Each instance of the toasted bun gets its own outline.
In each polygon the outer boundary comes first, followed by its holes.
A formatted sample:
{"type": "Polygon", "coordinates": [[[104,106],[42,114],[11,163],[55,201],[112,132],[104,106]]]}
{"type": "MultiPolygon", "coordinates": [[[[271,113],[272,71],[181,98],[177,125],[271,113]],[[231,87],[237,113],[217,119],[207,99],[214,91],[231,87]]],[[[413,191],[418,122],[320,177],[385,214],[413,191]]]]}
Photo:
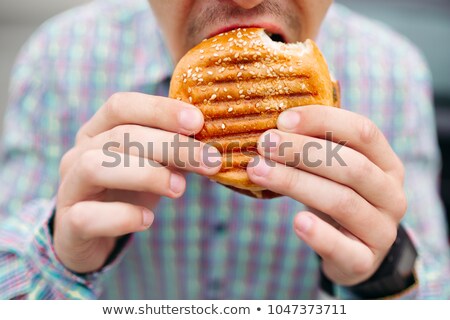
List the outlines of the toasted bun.
{"type": "Polygon", "coordinates": [[[311,39],[303,43],[287,44],[272,41],[262,28],[249,28],[233,30],[205,40],[186,54],[176,66],[171,82],[169,96],[194,105],[204,113],[205,123],[203,129],[194,138],[217,147],[224,157],[221,171],[210,178],[220,183],[247,194],[260,198],[272,198],[276,194],[251,182],[246,172],[246,168],[250,159],[257,154],[256,149],[258,139],[263,132],[276,127],[277,119],[281,112],[292,107],[307,105],[339,106],[339,84],[332,82],[326,62],[316,44],[311,39]]]}

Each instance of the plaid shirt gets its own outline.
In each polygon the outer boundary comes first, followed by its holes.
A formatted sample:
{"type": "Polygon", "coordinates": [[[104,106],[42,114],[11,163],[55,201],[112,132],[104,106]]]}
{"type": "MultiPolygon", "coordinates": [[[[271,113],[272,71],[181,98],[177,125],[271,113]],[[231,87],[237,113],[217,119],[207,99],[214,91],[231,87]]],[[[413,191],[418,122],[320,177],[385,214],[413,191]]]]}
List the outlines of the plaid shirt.
{"type": "MultiPolygon", "coordinates": [[[[163,199],[159,206],[154,224],[148,232],[135,234],[113,263],[96,273],[82,276],[71,273],[60,263],[55,255],[48,223],[54,209],[58,180],[59,161],[64,153],[73,146],[76,132],[98,109],[111,94],[118,91],[135,91],[156,95],[166,95],[173,66],[146,0],[102,0],[71,10],[45,23],[24,46],[13,70],[0,157],[0,298],[19,298],[42,299],[56,298],[161,299],[313,299],[317,297],[319,264],[313,251],[294,235],[292,224],[294,214],[302,209],[302,205],[286,197],[264,201],[243,196],[197,175],[188,175],[187,193],[179,200],[163,199]]],[[[433,298],[450,298],[447,282],[449,259],[443,211],[437,191],[439,161],[430,93],[430,76],[427,68],[417,51],[408,41],[379,24],[362,17],[339,5],[333,5],[323,25],[318,42],[342,88],[343,108],[368,116],[380,127],[406,166],[406,189],[409,207],[404,223],[416,243],[420,256],[416,268],[420,285],[402,297],[433,298]]],[[[337,288],[338,298],[350,297],[344,288],[337,288]]]]}

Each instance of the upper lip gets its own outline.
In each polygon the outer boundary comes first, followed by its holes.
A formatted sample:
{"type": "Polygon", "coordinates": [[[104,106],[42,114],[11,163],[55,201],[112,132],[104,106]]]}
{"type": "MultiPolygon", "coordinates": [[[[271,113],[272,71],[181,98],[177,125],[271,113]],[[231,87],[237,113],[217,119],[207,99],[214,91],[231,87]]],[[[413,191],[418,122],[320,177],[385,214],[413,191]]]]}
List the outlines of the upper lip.
{"type": "Polygon", "coordinates": [[[289,42],[289,40],[287,36],[283,31],[281,27],[275,24],[271,23],[257,23],[253,24],[233,24],[225,26],[222,27],[217,29],[209,34],[208,34],[207,38],[210,38],[219,34],[227,32],[235,29],[242,28],[262,28],[268,33],[274,34],[278,34],[283,38],[285,42],[289,42]]]}

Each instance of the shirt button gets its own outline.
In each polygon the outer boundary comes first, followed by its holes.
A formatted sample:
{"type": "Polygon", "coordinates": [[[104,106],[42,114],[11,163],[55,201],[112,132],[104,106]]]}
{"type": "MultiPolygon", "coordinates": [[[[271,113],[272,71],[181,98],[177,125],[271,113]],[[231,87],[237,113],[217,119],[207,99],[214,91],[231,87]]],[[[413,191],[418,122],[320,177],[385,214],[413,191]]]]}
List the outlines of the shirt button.
{"type": "Polygon", "coordinates": [[[210,281],[209,280],[208,287],[211,291],[216,291],[221,289],[222,284],[220,280],[218,279],[214,279],[210,281]]]}
{"type": "Polygon", "coordinates": [[[228,227],[225,223],[221,222],[218,223],[213,226],[214,232],[219,233],[223,233],[227,231],[228,227]]]}

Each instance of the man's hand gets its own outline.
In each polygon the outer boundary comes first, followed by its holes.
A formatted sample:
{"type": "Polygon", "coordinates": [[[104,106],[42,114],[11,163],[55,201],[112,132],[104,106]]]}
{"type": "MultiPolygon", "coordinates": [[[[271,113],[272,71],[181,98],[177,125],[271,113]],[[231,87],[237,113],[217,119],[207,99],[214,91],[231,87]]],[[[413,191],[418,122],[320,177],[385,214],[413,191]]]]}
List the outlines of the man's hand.
{"type": "Polygon", "coordinates": [[[75,146],[65,154],[60,164],[61,181],[58,192],[56,217],[54,228],[54,245],[57,256],[67,268],[80,273],[92,272],[101,268],[112,251],[118,237],[126,234],[145,230],[150,227],[154,219],[153,211],[161,195],[175,199],[185,192],[185,179],[178,169],[209,175],[215,174],[220,168],[220,155],[216,149],[187,137],[201,130],[204,121],[202,113],[195,107],[177,100],[135,93],[121,93],[113,95],[87,123],[78,132],[75,146]],[[177,138],[186,145],[190,141],[190,148],[175,148],[170,145],[177,138]],[[106,149],[120,156],[121,160],[114,165],[106,149]],[[134,143],[134,147],[124,147],[125,135],[134,143]],[[108,144],[115,146],[114,150],[107,148],[108,144]],[[124,161],[127,152],[130,160],[124,161]]]}
{"type": "Polygon", "coordinates": [[[377,269],[388,252],[396,237],[397,227],[405,213],[407,205],[403,187],[404,167],[379,129],[367,118],[341,109],[319,106],[308,106],[297,108],[292,108],[280,115],[278,122],[278,130],[271,130],[261,137],[258,146],[258,152],[266,157],[257,157],[249,164],[248,171],[251,180],[271,190],[288,196],[314,209],[297,214],[294,220],[294,227],[296,234],[315,250],[323,259],[323,272],[334,282],[343,285],[354,285],[368,279],[377,269]],[[327,137],[327,132],[331,132],[332,136],[327,137]]]}

